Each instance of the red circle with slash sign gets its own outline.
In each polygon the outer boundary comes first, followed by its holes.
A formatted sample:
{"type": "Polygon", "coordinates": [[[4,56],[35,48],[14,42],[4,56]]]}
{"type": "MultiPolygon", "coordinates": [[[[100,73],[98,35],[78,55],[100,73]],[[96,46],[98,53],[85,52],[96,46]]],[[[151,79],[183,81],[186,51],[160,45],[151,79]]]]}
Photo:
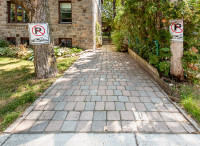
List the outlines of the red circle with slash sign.
{"type": "Polygon", "coordinates": [[[182,33],[183,31],[183,29],[179,26],[177,24],[177,22],[180,23],[182,23],[182,27],[183,26],[183,22],[181,21],[177,21],[175,22],[171,25],[171,30],[176,33],[182,33]],[[174,27],[172,26],[176,26],[178,30],[179,28],[180,32],[178,32],[172,28],[174,27]]]}
{"type": "Polygon", "coordinates": [[[39,25],[35,25],[32,29],[32,33],[36,36],[43,36],[45,33],[45,28],[43,26],[39,25]]]}

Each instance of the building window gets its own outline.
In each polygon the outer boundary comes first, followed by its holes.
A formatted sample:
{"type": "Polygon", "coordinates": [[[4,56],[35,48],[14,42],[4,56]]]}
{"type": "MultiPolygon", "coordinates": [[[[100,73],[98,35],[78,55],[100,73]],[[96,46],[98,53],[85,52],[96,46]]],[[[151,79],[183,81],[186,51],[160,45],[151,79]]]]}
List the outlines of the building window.
{"type": "Polygon", "coordinates": [[[11,43],[12,45],[16,45],[16,38],[14,37],[7,37],[7,41],[11,43]]]}
{"type": "Polygon", "coordinates": [[[24,9],[20,6],[19,5],[8,2],[8,23],[28,23],[29,21],[28,16],[25,10],[26,9],[24,9]]]}
{"type": "Polygon", "coordinates": [[[62,23],[72,23],[72,11],[71,6],[72,8],[71,2],[59,2],[59,22],[62,23]]]}
{"type": "Polygon", "coordinates": [[[29,46],[29,38],[25,37],[21,38],[21,44],[24,44],[22,45],[27,44],[25,45],[29,46]]]}
{"type": "Polygon", "coordinates": [[[59,41],[60,47],[72,47],[72,39],[70,38],[59,38],[59,41]]]}

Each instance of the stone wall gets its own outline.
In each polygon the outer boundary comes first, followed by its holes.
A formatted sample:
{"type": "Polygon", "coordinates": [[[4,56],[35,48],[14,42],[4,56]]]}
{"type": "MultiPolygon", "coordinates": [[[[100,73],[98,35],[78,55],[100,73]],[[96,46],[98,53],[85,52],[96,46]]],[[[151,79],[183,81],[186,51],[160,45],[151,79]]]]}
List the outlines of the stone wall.
{"type": "MultiPolygon", "coordinates": [[[[87,49],[94,49],[95,45],[95,22],[98,21],[101,25],[101,12],[98,8],[96,0],[71,0],[72,4],[72,24],[59,24],[59,1],[71,1],[69,0],[49,0],[50,10],[50,17],[53,30],[53,36],[55,45],[59,45],[59,38],[72,38],[72,46],[87,49]]],[[[10,23],[8,23],[7,1],[10,1],[8,0],[0,0],[0,39],[7,39],[7,37],[16,37],[17,44],[20,44],[20,38],[23,37],[29,37],[28,30],[28,24],[10,23]]]]}

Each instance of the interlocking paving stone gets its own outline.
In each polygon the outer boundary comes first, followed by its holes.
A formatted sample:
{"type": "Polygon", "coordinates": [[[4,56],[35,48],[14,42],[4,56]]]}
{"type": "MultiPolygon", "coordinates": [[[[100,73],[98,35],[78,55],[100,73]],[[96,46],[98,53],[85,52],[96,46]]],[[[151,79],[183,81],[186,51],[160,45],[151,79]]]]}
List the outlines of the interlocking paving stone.
{"type": "Polygon", "coordinates": [[[122,121],[122,128],[124,132],[137,132],[137,125],[135,121],[122,121]]]}
{"type": "Polygon", "coordinates": [[[65,120],[66,117],[68,112],[66,111],[57,111],[53,117],[52,119],[55,120],[65,120]]]}
{"type": "Polygon", "coordinates": [[[150,122],[148,121],[136,121],[137,127],[140,132],[154,132],[154,130],[150,122]]]}
{"type": "Polygon", "coordinates": [[[121,120],[134,120],[133,112],[131,111],[120,111],[121,116],[121,120]]]}
{"type": "Polygon", "coordinates": [[[115,110],[115,106],[114,102],[106,102],[106,110],[115,110]]]}
{"type": "Polygon", "coordinates": [[[14,130],[14,132],[23,132],[27,131],[32,127],[35,122],[36,121],[30,120],[23,120],[14,130]]]}
{"type": "Polygon", "coordinates": [[[107,101],[118,101],[118,100],[117,96],[107,96],[107,101]]]}
{"type": "Polygon", "coordinates": [[[130,102],[140,102],[140,101],[139,97],[129,97],[130,102]]]}
{"type": "Polygon", "coordinates": [[[104,130],[105,125],[106,127],[106,121],[93,121],[92,126],[92,127],[91,131],[98,132],[103,132],[104,130]]]}
{"type": "Polygon", "coordinates": [[[83,111],[85,107],[85,102],[77,102],[75,108],[75,110],[79,111],[83,111]]]}
{"type": "Polygon", "coordinates": [[[119,111],[108,111],[107,114],[107,120],[120,120],[120,116],[119,111]]]}
{"type": "Polygon", "coordinates": [[[195,130],[193,126],[188,122],[181,122],[180,124],[181,124],[183,128],[184,126],[184,128],[187,132],[191,133],[195,132],[195,130]]]}
{"type": "Polygon", "coordinates": [[[49,102],[45,107],[43,110],[53,110],[55,107],[57,103],[55,102],[49,102]]]}
{"type": "Polygon", "coordinates": [[[101,96],[92,96],[91,101],[101,101],[101,96]]]}
{"type": "Polygon", "coordinates": [[[47,126],[49,122],[50,121],[38,121],[31,127],[30,131],[35,132],[40,132],[44,131],[47,126]]]}
{"type": "Polygon", "coordinates": [[[176,118],[172,113],[166,112],[160,112],[160,114],[164,121],[174,121],[174,122],[178,120],[176,118]]]}
{"type": "Polygon", "coordinates": [[[66,119],[67,120],[78,120],[80,115],[80,112],[74,111],[70,111],[67,116],[66,119]]]}
{"type": "Polygon", "coordinates": [[[107,130],[110,132],[118,132],[122,130],[122,128],[120,122],[121,121],[108,121],[107,124],[107,130]]]}
{"type": "Polygon", "coordinates": [[[125,110],[125,104],[122,102],[115,102],[116,111],[117,110],[125,110]]]}
{"type": "Polygon", "coordinates": [[[166,122],[167,125],[172,132],[178,133],[182,133],[186,132],[184,128],[182,127],[180,123],[176,122],[166,122]]]}
{"type": "Polygon", "coordinates": [[[70,132],[76,131],[75,130],[78,122],[76,121],[65,121],[62,126],[61,129],[61,131],[70,132]]]}
{"type": "Polygon", "coordinates": [[[127,96],[118,96],[118,100],[121,102],[128,102],[129,100],[127,96]]]}
{"type": "Polygon", "coordinates": [[[41,120],[49,120],[54,116],[55,112],[56,111],[44,111],[39,118],[41,120]]]}
{"type": "Polygon", "coordinates": [[[96,102],[95,110],[98,110],[96,111],[100,110],[104,110],[105,103],[103,102],[96,102]]]}
{"type": "Polygon", "coordinates": [[[89,132],[91,129],[92,121],[79,121],[77,126],[76,131],[81,132],[89,132]]]}
{"type": "Polygon", "coordinates": [[[165,133],[169,133],[170,131],[165,123],[166,122],[153,122],[151,123],[153,127],[156,132],[165,133]]]}
{"type": "Polygon", "coordinates": [[[156,107],[158,111],[164,111],[162,112],[168,111],[163,104],[155,104],[155,108],[156,107]]]}
{"type": "Polygon", "coordinates": [[[126,110],[135,111],[136,111],[135,105],[136,104],[127,102],[125,103],[126,109],[126,110]]]}
{"type": "Polygon", "coordinates": [[[81,113],[80,120],[92,120],[93,118],[93,111],[84,111],[81,113]]]}
{"type": "Polygon", "coordinates": [[[157,110],[154,104],[152,103],[144,103],[147,109],[147,111],[157,111],[157,110]]]}
{"type": "Polygon", "coordinates": [[[67,102],[58,102],[54,109],[55,110],[64,110],[65,106],[66,106],[67,102]]]}
{"type": "Polygon", "coordinates": [[[147,114],[150,120],[153,121],[163,121],[163,120],[159,113],[157,112],[147,112],[147,114]]]}
{"type": "Polygon", "coordinates": [[[39,118],[39,117],[42,113],[42,111],[33,111],[29,113],[29,115],[24,119],[31,120],[35,120],[39,118]]]}
{"type": "Polygon", "coordinates": [[[151,101],[149,97],[140,97],[141,102],[151,102],[151,101]]]}
{"type": "Polygon", "coordinates": [[[55,131],[59,131],[63,123],[63,121],[50,121],[48,125],[45,130],[46,131],[52,132],[55,131]]]}
{"type": "Polygon", "coordinates": [[[147,111],[146,107],[145,107],[144,103],[135,103],[136,109],[138,111],[147,111]]]}
{"type": "Polygon", "coordinates": [[[94,120],[106,120],[106,111],[95,111],[94,114],[94,120]]]}
{"type": "Polygon", "coordinates": [[[85,106],[85,110],[94,110],[95,106],[95,102],[87,102],[85,106]]]}
{"type": "Polygon", "coordinates": [[[179,113],[171,113],[176,117],[177,121],[182,122],[186,122],[187,121],[183,115],[179,113]]]}
{"type": "Polygon", "coordinates": [[[100,53],[88,52],[81,57],[74,65],[71,69],[66,72],[63,77],[59,78],[53,86],[48,89],[41,100],[33,106],[35,106],[28,115],[24,116],[24,120],[11,132],[31,132],[35,133],[52,132],[95,132],[99,133],[104,132],[136,132],[159,133],[187,133],[198,132],[192,125],[167,98],[164,92],[161,91],[159,86],[155,84],[146,72],[126,53],[100,53]]]}
{"type": "Polygon", "coordinates": [[[148,121],[149,119],[146,113],[147,112],[133,112],[136,120],[139,121],[148,121]]]}
{"type": "Polygon", "coordinates": [[[76,104],[76,102],[68,102],[65,107],[64,110],[69,110],[69,111],[73,110],[76,104]]]}

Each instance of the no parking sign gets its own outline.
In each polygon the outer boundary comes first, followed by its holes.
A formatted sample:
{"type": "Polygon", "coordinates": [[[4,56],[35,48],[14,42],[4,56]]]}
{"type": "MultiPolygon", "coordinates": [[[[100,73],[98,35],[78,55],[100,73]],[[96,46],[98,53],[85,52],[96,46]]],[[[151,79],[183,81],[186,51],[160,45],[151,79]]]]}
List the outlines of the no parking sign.
{"type": "Polygon", "coordinates": [[[174,41],[183,41],[183,21],[181,20],[172,20],[171,23],[170,27],[170,31],[172,38],[171,40],[174,41]]]}
{"type": "Polygon", "coordinates": [[[46,44],[50,44],[49,32],[48,23],[29,23],[29,28],[30,40],[30,44],[35,45],[46,44]]]}

